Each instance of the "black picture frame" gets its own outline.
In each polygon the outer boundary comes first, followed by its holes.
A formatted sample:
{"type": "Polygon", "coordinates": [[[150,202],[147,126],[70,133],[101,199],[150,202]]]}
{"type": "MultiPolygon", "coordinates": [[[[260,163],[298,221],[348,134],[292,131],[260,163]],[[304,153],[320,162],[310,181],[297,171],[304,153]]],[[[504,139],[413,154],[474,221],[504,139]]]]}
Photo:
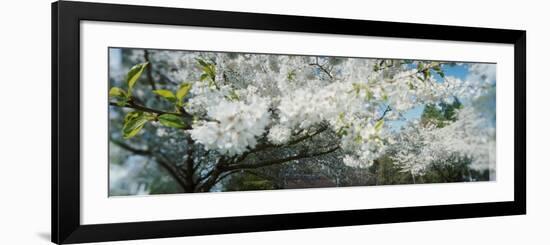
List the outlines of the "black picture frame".
{"type": "Polygon", "coordinates": [[[52,219],[51,224],[52,242],[60,244],[200,235],[327,227],[464,218],[526,214],[526,31],[512,30],[374,21],[279,15],[155,7],[62,1],[52,3],[52,170],[52,219]],[[191,26],[297,32],[407,38],[514,44],[514,124],[514,146],[515,150],[514,169],[514,201],[392,208],[250,216],[105,224],[87,225],[80,224],[80,47],[80,22],[86,20],[99,21],[191,26]]]}

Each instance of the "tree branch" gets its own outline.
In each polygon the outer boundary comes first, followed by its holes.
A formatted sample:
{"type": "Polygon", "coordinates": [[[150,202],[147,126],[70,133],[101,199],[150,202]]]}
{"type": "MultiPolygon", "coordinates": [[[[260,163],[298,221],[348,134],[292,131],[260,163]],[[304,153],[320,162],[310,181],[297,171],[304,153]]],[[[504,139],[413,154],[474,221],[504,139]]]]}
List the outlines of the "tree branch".
{"type": "Polygon", "coordinates": [[[193,158],[193,149],[194,141],[190,136],[187,140],[187,151],[186,153],[187,157],[185,163],[186,167],[184,173],[185,173],[186,181],[194,191],[196,187],[195,183],[194,182],[194,177],[196,169],[195,168],[193,158]]]}
{"type": "Polygon", "coordinates": [[[206,192],[210,190],[214,185],[220,181],[222,177],[225,178],[233,173],[246,169],[254,169],[267,166],[284,163],[290,161],[303,159],[315,157],[327,154],[334,152],[340,148],[340,146],[336,146],[328,150],[320,152],[308,153],[304,154],[300,154],[293,156],[280,159],[275,159],[263,161],[258,163],[250,164],[243,163],[230,165],[225,165],[225,161],[220,161],[220,163],[213,168],[206,176],[202,178],[206,180],[196,188],[201,191],[206,192]]]}
{"type": "Polygon", "coordinates": [[[218,163],[218,164],[214,166],[212,170],[205,175],[200,181],[205,180],[203,183],[198,185],[197,189],[203,192],[208,192],[217,182],[218,177],[226,170],[221,169],[223,168],[223,167],[226,163],[224,159],[222,157],[218,163]]]}
{"type": "MultiPolygon", "coordinates": [[[[147,79],[150,85],[152,90],[156,90],[156,87],[155,82],[152,75],[152,63],[150,62],[149,53],[147,49],[144,49],[144,57],[145,61],[149,63],[149,65],[147,68],[147,74],[146,72],[147,79]]],[[[158,96],[157,97],[158,99],[158,96]]]]}
{"type": "Polygon", "coordinates": [[[181,129],[186,130],[191,129],[192,121],[193,116],[189,114],[184,111],[181,112],[183,113],[164,111],[152,108],[146,107],[137,103],[132,100],[129,101],[122,106],[114,102],[109,102],[109,105],[112,106],[130,108],[146,112],[154,113],[158,115],[168,114],[175,115],[179,116],[183,118],[185,122],[185,126],[181,129]]]}
{"type": "Polygon", "coordinates": [[[165,159],[162,157],[155,157],[157,162],[169,172],[169,173],[176,181],[185,191],[186,192],[194,192],[194,189],[191,189],[190,186],[191,183],[188,183],[186,179],[184,174],[182,174],[175,164],[170,163],[165,159]]]}
{"type": "Polygon", "coordinates": [[[277,164],[281,164],[289,161],[302,159],[309,158],[331,153],[339,149],[341,147],[338,146],[326,151],[306,154],[299,154],[295,156],[287,157],[286,158],[269,160],[258,163],[252,164],[235,164],[226,166],[220,165],[216,166],[209,174],[209,176],[201,187],[201,191],[208,191],[218,182],[232,174],[241,170],[248,169],[254,169],[268,166],[277,164]]]}
{"type": "Polygon", "coordinates": [[[140,155],[149,155],[152,153],[148,150],[141,149],[137,149],[121,141],[111,138],[110,137],[110,141],[119,147],[125,149],[123,150],[129,151],[135,154],[140,155]]]}
{"type": "Polygon", "coordinates": [[[384,119],[384,118],[388,112],[392,110],[390,106],[388,105],[381,116],[374,121],[379,121],[383,119],[384,119]]]}
{"type": "MultiPolygon", "coordinates": [[[[162,159],[164,157],[155,157],[156,162],[166,170],[167,170],[171,177],[186,191],[193,192],[188,190],[188,184],[186,183],[185,176],[179,171],[175,165],[168,162],[162,159]]],[[[145,155],[151,157],[152,157],[152,152],[148,150],[137,149],[121,141],[111,138],[110,139],[111,142],[120,147],[135,154],[141,155],[145,155]]]]}
{"type": "Polygon", "coordinates": [[[241,171],[240,169],[238,170],[234,170],[226,172],[225,173],[220,175],[217,179],[214,184],[216,184],[223,180],[224,179],[237,172],[241,171]]]}
{"type": "Polygon", "coordinates": [[[395,82],[400,79],[411,77],[420,73],[422,73],[430,69],[431,69],[437,65],[427,64],[423,69],[419,70],[418,70],[414,73],[409,74],[404,76],[399,77],[388,80],[387,81],[388,83],[392,83],[395,82]]]}
{"type": "Polygon", "coordinates": [[[333,80],[333,76],[330,71],[325,68],[324,66],[319,63],[318,58],[317,56],[316,59],[315,63],[311,63],[308,65],[313,66],[314,66],[318,68],[323,72],[329,76],[331,80],[332,78],[333,80]]]}
{"type": "Polygon", "coordinates": [[[154,113],[159,115],[166,114],[170,114],[174,115],[183,116],[182,114],[175,112],[169,112],[155,109],[143,106],[132,101],[130,101],[125,104],[121,106],[115,102],[109,102],[109,105],[119,107],[123,107],[130,108],[146,112],[149,112],[154,113]]]}
{"type": "Polygon", "coordinates": [[[303,159],[315,157],[327,154],[334,152],[339,149],[340,149],[340,146],[337,146],[325,151],[304,154],[300,154],[293,156],[283,158],[279,159],[272,159],[264,161],[257,163],[245,163],[235,164],[229,165],[223,168],[224,171],[226,171],[238,169],[251,169],[268,166],[278,164],[284,163],[290,161],[303,159]]]}
{"type": "MultiPolygon", "coordinates": [[[[142,105],[135,102],[133,98],[129,101],[124,104],[125,105],[120,105],[116,102],[109,102],[110,107],[111,106],[122,107],[134,109],[146,112],[154,113],[158,115],[167,114],[176,115],[182,117],[185,121],[185,127],[181,128],[184,130],[192,129],[191,124],[192,126],[193,116],[182,109],[181,113],[175,112],[170,112],[156,109],[147,107],[142,105]]],[[[200,118],[200,120],[203,120],[211,122],[218,122],[219,124],[219,121],[213,119],[205,118],[200,118]]]]}
{"type": "Polygon", "coordinates": [[[289,141],[287,144],[283,145],[277,145],[269,143],[259,145],[253,149],[244,153],[240,156],[233,160],[233,162],[239,162],[244,160],[248,155],[272,148],[282,147],[295,145],[301,142],[314,137],[315,136],[327,130],[328,128],[327,126],[323,126],[318,129],[318,130],[311,134],[307,134],[303,136],[293,140],[289,141]]]}
{"type": "Polygon", "coordinates": [[[303,136],[296,139],[290,141],[287,145],[294,145],[303,141],[307,139],[312,138],[317,135],[327,130],[329,128],[326,126],[321,126],[320,128],[313,133],[311,134],[307,134],[303,136]]]}

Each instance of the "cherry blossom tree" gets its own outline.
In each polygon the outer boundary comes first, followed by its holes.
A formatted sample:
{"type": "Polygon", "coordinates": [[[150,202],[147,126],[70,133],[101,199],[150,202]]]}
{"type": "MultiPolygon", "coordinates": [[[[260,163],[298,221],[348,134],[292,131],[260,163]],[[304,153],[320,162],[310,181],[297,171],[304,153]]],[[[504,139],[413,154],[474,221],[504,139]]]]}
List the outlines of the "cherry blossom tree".
{"type": "Polygon", "coordinates": [[[494,176],[494,125],[474,107],[473,101],[484,96],[495,86],[492,65],[476,64],[468,65],[472,75],[465,80],[445,74],[445,67],[466,64],[443,62],[401,60],[208,52],[191,52],[167,50],[111,49],[110,74],[110,144],[134,155],[140,155],[161,166],[184,192],[205,192],[217,190],[216,186],[235,175],[272,166],[307,164],[313,162],[324,165],[318,169],[338,178],[338,167],[361,172],[370,167],[383,157],[389,157],[396,167],[414,177],[423,175],[430,164],[456,156],[467,158],[471,161],[470,168],[476,170],[490,170],[494,176]],[[456,109],[457,118],[436,124],[408,122],[400,129],[391,126],[393,122],[406,121],[405,113],[421,105],[433,105],[452,102],[465,97],[464,107],[456,109]],[[134,66],[126,68],[124,62],[134,66]]]}

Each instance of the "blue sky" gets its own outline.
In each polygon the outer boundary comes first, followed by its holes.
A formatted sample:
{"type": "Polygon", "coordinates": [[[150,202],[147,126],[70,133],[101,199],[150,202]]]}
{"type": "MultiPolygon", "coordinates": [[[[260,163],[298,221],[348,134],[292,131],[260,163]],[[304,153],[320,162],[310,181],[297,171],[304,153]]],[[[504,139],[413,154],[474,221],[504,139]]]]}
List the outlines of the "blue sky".
{"type": "MultiPolygon", "coordinates": [[[[398,132],[401,128],[403,126],[409,122],[420,118],[424,109],[425,105],[419,105],[402,114],[406,120],[398,121],[388,121],[386,125],[389,125],[391,129],[398,132]]],[[[463,80],[466,79],[469,74],[469,69],[468,71],[469,65],[465,64],[463,65],[454,65],[456,66],[443,65],[442,68],[445,76],[454,77],[458,78],[463,80]]],[[[440,82],[443,82],[443,78],[437,74],[434,74],[435,79],[440,82]]]]}

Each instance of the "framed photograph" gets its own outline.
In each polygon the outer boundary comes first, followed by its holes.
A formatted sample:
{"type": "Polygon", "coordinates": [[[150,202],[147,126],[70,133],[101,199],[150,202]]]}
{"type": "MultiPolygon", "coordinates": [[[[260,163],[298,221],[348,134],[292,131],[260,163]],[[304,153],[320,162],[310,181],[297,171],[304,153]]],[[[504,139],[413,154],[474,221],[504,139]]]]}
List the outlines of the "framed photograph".
{"type": "Polygon", "coordinates": [[[357,225],[526,214],[525,120],[526,31],[405,23],[122,5],[62,1],[52,4],[52,241],[58,244],[357,225]]]}

